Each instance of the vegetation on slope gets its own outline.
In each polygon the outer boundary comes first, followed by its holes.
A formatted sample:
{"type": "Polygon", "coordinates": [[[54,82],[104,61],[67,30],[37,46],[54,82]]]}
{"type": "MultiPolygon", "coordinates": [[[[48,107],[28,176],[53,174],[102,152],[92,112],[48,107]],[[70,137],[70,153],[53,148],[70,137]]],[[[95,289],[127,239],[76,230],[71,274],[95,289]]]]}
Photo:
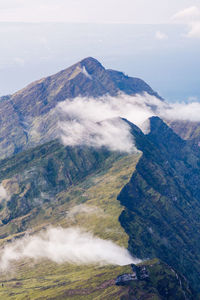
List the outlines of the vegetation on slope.
{"type": "Polygon", "coordinates": [[[200,169],[199,152],[192,150],[187,142],[178,137],[163,121],[154,116],[151,120],[151,132],[145,137],[141,131],[132,126],[137,146],[143,153],[143,154],[130,181],[122,190],[118,198],[122,204],[126,207],[120,217],[121,224],[129,236],[129,250],[139,257],[148,258],[158,257],[181,272],[190,282],[195,289],[199,292],[200,264],[200,222],[199,218],[200,212],[200,180],[199,173],[200,169]]]}
{"type": "MultiPolygon", "coordinates": [[[[116,199],[124,184],[130,180],[132,174],[137,164],[137,172],[143,157],[147,154],[151,165],[155,157],[159,170],[158,175],[145,173],[145,163],[140,170],[140,176],[149,176],[148,180],[157,184],[157,189],[163,186],[156,180],[163,177],[163,157],[155,146],[155,142],[144,136],[139,129],[133,126],[133,133],[140,148],[144,154],[140,160],[141,154],[125,155],[109,152],[104,149],[98,150],[86,148],[67,148],[54,141],[17,155],[7,160],[0,161],[2,185],[10,192],[9,199],[4,199],[1,212],[4,220],[0,227],[1,243],[5,244],[14,238],[22,237],[28,229],[31,235],[50,225],[66,227],[76,226],[83,227],[87,230],[92,231],[95,235],[104,239],[110,239],[120,245],[127,247],[128,243],[128,237],[118,221],[120,213],[122,223],[130,238],[129,247],[132,253],[144,258],[159,256],[158,247],[162,253],[163,246],[158,237],[154,243],[151,239],[147,240],[145,234],[146,220],[151,209],[151,205],[145,207],[145,218],[144,211],[140,210],[140,199],[147,198],[148,187],[140,180],[142,187],[140,196],[135,198],[135,190],[131,188],[131,192],[134,196],[134,204],[128,193],[123,199],[126,209],[125,214],[135,215],[136,219],[126,219],[127,216],[122,213],[123,208],[116,199]],[[128,205],[134,205],[134,211],[132,211],[128,205]],[[130,227],[126,226],[128,221],[130,227]]],[[[156,261],[152,263],[146,262],[150,278],[147,282],[134,282],[126,286],[115,286],[115,280],[118,275],[131,272],[130,266],[124,267],[116,267],[112,266],[102,267],[85,265],[81,266],[65,264],[58,265],[48,261],[42,261],[35,264],[30,260],[13,263],[11,272],[1,275],[0,279],[3,284],[0,294],[2,299],[139,299],[171,299],[174,294],[180,300],[186,292],[188,300],[193,298],[192,293],[188,287],[186,281],[169,267],[156,261]]],[[[152,198],[147,199],[153,203],[152,214],[156,213],[155,204],[166,198],[155,198],[157,194],[161,194],[160,190],[156,193],[151,187],[152,198]]],[[[168,157],[171,164],[177,164],[177,158],[168,157]]],[[[190,161],[197,166],[197,159],[191,155],[190,161]]],[[[166,173],[169,169],[164,169],[166,173]]],[[[137,183],[137,178],[133,181],[137,183]]]]}

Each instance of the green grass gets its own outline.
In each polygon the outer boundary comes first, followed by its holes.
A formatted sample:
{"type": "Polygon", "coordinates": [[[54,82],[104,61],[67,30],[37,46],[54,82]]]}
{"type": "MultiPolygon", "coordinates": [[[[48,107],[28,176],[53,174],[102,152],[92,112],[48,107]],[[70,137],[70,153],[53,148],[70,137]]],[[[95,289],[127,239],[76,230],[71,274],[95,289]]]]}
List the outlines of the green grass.
{"type": "MultiPolygon", "coordinates": [[[[22,217],[16,218],[6,225],[0,228],[0,234],[7,234],[12,231],[12,226],[26,229],[31,228],[32,234],[49,225],[67,227],[78,226],[94,233],[95,235],[104,239],[109,239],[120,245],[127,247],[128,243],[128,237],[121,226],[118,220],[120,214],[123,208],[117,200],[117,196],[124,185],[128,181],[134,170],[139,158],[139,154],[135,155],[122,156],[114,161],[110,158],[106,161],[102,169],[86,177],[83,181],[56,195],[54,202],[44,204],[42,209],[39,210],[35,209],[28,214],[22,217]],[[72,218],[67,217],[67,212],[80,204],[94,209],[94,213],[78,213],[72,218]]],[[[65,264],[58,265],[49,261],[42,261],[35,264],[27,260],[13,264],[12,269],[8,274],[1,274],[0,280],[4,285],[0,290],[0,299],[69,299],[118,299],[126,290],[126,288],[117,287],[113,281],[118,275],[126,272],[130,272],[130,267],[118,267],[112,266],[102,267],[85,265],[81,266],[65,264]]],[[[19,237],[25,234],[23,230],[21,232],[8,235],[9,236],[1,240],[1,244],[15,237],[19,237]]]]}
{"type": "Polygon", "coordinates": [[[27,263],[25,264],[18,265],[23,272],[8,276],[6,278],[2,277],[1,282],[5,286],[0,288],[0,299],[57,299],[116,299],[114,294],[123,292],[121,287],[117,287],[115,284],[115,280],[118,275],[122,273],[131,272],[131,268],[129,266],[123,267],[107,266],[109,267],[85,266],[77,266],[66,264],[59,265],[51,263],[48,261],[44,261],[32,266],[27,263]]]}

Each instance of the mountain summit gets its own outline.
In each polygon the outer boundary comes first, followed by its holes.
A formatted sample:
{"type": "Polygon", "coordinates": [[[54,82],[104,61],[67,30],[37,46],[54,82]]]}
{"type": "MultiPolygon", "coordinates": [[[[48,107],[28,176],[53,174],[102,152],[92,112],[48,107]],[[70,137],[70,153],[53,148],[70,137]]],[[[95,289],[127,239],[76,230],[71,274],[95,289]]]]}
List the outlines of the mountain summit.
{"type": "Polygon", "coordinates": [[[87,97],[98,97],[107,94],[115,97],[119,92],[123,92],[129,95],[140,94],[145,92],[160,98],[158,94],[147,84],[141,79],[129,77],[120,72],[111,70],[107,70],[95,59],[91,57],[88,57],[66,69],[61,71],[54,75],[42,79],[32,83],[25,88],[12,95],[11,97],[13,105],[22,115],[24,114],[33,116],[37,116],[43,113],[45,113],[59,102],[69,98],[74,98],[78,96],[87,97]]]}
{"type": "Polygon", "coordinates": [[[121,300],[128,299],[189,300],[200,299],[196,293],[200,293],[200,176],[200,151],[191,141],[183,140],[158,116],[149,117],[154,108],[165,106],[170,109],[144,81],[126,76],[121,72],[106,69],[95,59],[89,57],[58,73],[35,82],[13,95],[0,98],[0,268],[1,280],[0,299],[98,299],[121,300]],[[136,93],[145,95],[137,97],[127,97],[136,93]],[[63,144],[58,141],[64,134],[63,144]],[[120,92],[124,94],[116,97],[120,92]],[[107,95],[115,97],[101,97],[107,95]]]}
{"type": "MultiPolygon", "coordinates": [[[[72,99],[79,96],[84,97],[97,97],[105,95],[115,96],[121,92],[130,95],[146,93],[160,98],[158,94],[152,90],[150,86],[140,79],[129,77],[120,72],[111,70],[107,70],[94,58],[88,57],[66,69],[61,71],[56,74],[39,80],[28,85],[28,86],[12,95],[0,98],[0,159],[36,145],[40,143],[40,133],[46,125],[41,125],[41,120],[43,122],[51,111],[58,103],[68,99],[72,99]]],[[[45,137],[45,141],[49,141],[47,132],[44,129],[45,137]]],[[[54,132],[51,137],[55,138],[54,132]]],[[[53,123],[52,128],[55,127],[53,123]]]]}

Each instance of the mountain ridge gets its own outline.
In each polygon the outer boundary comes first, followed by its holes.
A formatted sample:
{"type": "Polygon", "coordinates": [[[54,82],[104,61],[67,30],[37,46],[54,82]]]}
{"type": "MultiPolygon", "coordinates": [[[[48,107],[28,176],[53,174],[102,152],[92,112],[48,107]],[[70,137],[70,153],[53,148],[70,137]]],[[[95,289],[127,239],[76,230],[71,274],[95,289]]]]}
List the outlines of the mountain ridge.
{"type": "MultiPolygon", "coordinates": [[[[0,99],[0,220],[0,246],[5,247],[15,245],[15,239],[20,239],[28,234],[33,237],[41,234],[41,230],[53,226],[67,229],[75,226],[93,233],[98,238],[111,241],[115,244],[129,249],[132,255],[144,259],[140,267],[144,277],[140,280],[120,286],[115,284],[120,275],[132,274],[133,268],[129,265],[123,267],[83,265],[73,265],[69,263],[58,265],[48,259],[34,263],[28,259],[14,261],[13,264],[17,271],[16,277],[12,274],[0,274],[1,281],[6,285],[7,289],[0,289],[0,295],[6,299],[22,299],[26,297],[50,299],[110,299],[158,299],[166,300],[179,299],[198,299],[195,293],[199,291],[200,227],[199,223],[200,207],[200,180],[198,175],[200,170],[200,155],[199,148],[194,148],[190,141],[184,140],[173,131],[162,119],[153,116],[149,120],[149,132],[145,134],[137,126],[126,119],[116,119],[129,125],[130,140],[135,142],[137,150],[129,153],[108,150],[105,146],[94,148],[85,145],[65,146],[59,142],[56,130],[59,117],[54,111],[56,105],[67,98],[69,102],[78,96],[95,98],[104,95],[116,96],[119,91],[131,96],[138,92],[147,92],[151,95],[159,97],[146,83],[139,79],[129,77],[120,72],[106,69],[94,58],[89,57],[58,73],[33,83],[17,93],[0,99]],[[148,262],[147,258],[155,259],[148,262]],[[189,286],[191,283],[194,292],[189,286]]],[[[106,130],[97,119],[89,125],[97,124],[106,130]]],[[[67,127],[70,134],[73,127],[67,127]]],[[[77,117],[72,115],[72,121],[77,117]]]]}
{"type": "Polygon", "coordinates": [[[198,258],[200,254],[199,222],[200,206],[200,192],[199,188],[200,184],[199,174],[200,166],[200,152],[191,148],[190,143],[181,139],[179,136],[158,117],[152,117],[150,120],[151,130],[149,134],[145,136],[140,130],[135,131],[135,127],[132,127],[135,134],[135,140],[137,148],[143,152],[130,181],[122,190],[117,198],[125,208],[120,217],[120,221],[122,226],[129,235],[129,250],[134,253],[139,257],[157,257],[169,264],[173,266],[189,279],[195,289],[199,290],[199,284],[198,280],[199,276],[198,258]]]}
{"type": "MultiPolygon", "coordinates": [[[[0,226],[1,244],[4,245],[13,239],[22,237],[28,230],[32,229],[32,233],[36,233],[50,223],[53,227],[58,224],[65,228],[75,224],[92,231],[98,236],[105,239],[109,238],[118,244],[126,246],[128,241],[131,237],[129,230],[124,226],[123,209],[128,209],[128,205],[121,200],[121,195],[125,190],[124,184],[130,180],[141,164],[141,154],[137,153],[132,155],[114,153],[110,153],[102,149],[98,151],[83,147],[85,157],[76,155],[78,147],[71,148],[60,145],[55,141],[24,152],[0,162],[2,171],[1,179],[6,188],[11,187],[11,197],[7,203],[10,211],[9,218],[0,226]],[[86,208],[91,207],[99,207],[100,209],[91,214],[81,211],[82,206],[86,208]],[[25,203],[34,204],[34,198],[43,193],[39,201],[27,211],[25,203]],[[85,169],[83,162],[93,157],[86,173],[80,174],[85,169]],[[76,212],[73,217],[66,217],[74,207],[76,212]],[[78,165],[82,167],[76,174],[73,169],[78,165]],[[64,169],[62,163],[63,158],[67,165],[64,169]],[[73,183],[68,180],[68,176],[63,176],[67,172],[73,183]],[[119,199],[123,206],[118,205],[117,194],[119,199]],[[118,221],[118,217],[121,212],[120,220],[122,227],[118,221]],[[44,178],[48,185],[43,183],[44,178]],[[60,182],[64,179],[66,184],[60,182]]],[[[117,276],[132,272],[129,267],[108,267],[96,268],[89,266],[71,266],[67,264],[56,266],[50,262],[42,262],[32,266],[27,262],[22,264],[15,263],[18,273],[14,279],[11,274],[9,280],[2,275],[1,279],[13,294],[7,294],[6,290],[0,291],[0,295],[8,295],[6,299],[11,299],[17,295],[29,295],[27,288],[31,285],[36,299],[46,292],[48,296],[52,295],[52,299],[57,299],[54,290],[64,299],[70,296],[75,299],[81,297],[88,299],[93,299],[93,292],[105,299],[131,299],[137,292],[137,299],[143,299],[144,295],[148,299],[152,299],[152,295],[157,299],[173,299],[174,294],[179,299],[198,299],[190,288],[186,279],[173,270],[174,261],[171,261],[170,266],[162,263],[148,261],[142,263],[149,271],[149,280],[132,282],[125,286],[116,288],[113,281],[117,276]],[[32,278],[33,274],[39,288],[40,294],[35,288],[35,283],[27,281],[25,277],[32,278]],[[77,281],[76,276],[81,276],[82,280],[77,281]],[[90,289],[90,283],[94,284],[94,289],[90,289]],[[41,276],[49,281],[41,281],[41,276]],[[16,290],[15,285],[22,283],[16,290]],[[186,292],[188,297],[183,298],[186,292]],[[70,281],[69,276],[73,277],[70,281]],[[98,289],[99,285],[103,287],[98,289]]],[[[144,135],[138,127],[132,124],[132,131],[138,146],[147,156],[152,155],[152,160],[161,164],[163,157],[156,145],[156,140],[163,132],[163,128],[169,132],[168,141],[174,143],[173,131],[158,118],[154,118],[151,125],[153,139],[144,135]]],[[[129,240],[129,248],[134,255],[147,258],[149,253],[145,252],[147,246],[140,243],[140,254],[137,247],[131,248],[129,240]]],[[[134,202],[139,211],[140,207],[136,193],[134,191],[134,202]]],[[[176,136],[177,142],[187,147],[187,143],[176,136]]],[[[142,186],[144,197],[148,196],[146,188],[142,186]]],[[[146,173],[143,169],[140,175],[145,179],[146,173]]],[[[175,163],[181,158],[182,154],[174,158],[175,163]]],[[[140,222],[135,219],[134,226],[140,226],[140,222]]],[[[143,218],[142,222],[145,227],[147,222],[143,218]]],[[[139,230],[132,230],[132,234],[136,234],[139,230]]],[[[150,171],[149,177],[155,174],[150,171]]],[[[131,227],[134,220],[130,220],[131,227]]],[[[147,205],[145,210],[149,211],[147,205]]],[[[140,239],[135,239],[136,243],[140,239]]]]}
{"type": "Polygon", "coordinates": [[[67,99],[70,101],[78,96],[95,98],[104,95],[116,96],[120,91],[129,95],[133,95],[146,92],[159,97],[159,95],[150,88],[144,81],[125,76],[122,72],[112,71],[107,71],[96,59],[89,57],[77,63],[70,67],[55,74],[32,83],[23,89],[12,95],[0,98],[0,159],[27,149],[36,146],[41,143],[40,139],[45,140],[42,142],[47,142],[58,137],[56,130],[57,116],[51,116],[51,113],[57,104],[67,99]],[[43,135],[41,136],[41,131],[43,135]]]}

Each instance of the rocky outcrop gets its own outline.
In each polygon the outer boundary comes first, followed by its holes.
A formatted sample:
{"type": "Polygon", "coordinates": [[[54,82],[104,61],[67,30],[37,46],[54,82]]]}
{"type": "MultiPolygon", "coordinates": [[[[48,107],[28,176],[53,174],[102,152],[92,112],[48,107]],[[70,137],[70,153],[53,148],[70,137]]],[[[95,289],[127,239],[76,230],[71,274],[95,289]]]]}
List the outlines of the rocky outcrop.
{"type": "Polygon", "coordinates": [[[133,273],[123,274],[117,277],[115,283],[117,286],[121,286],[125,289],[126,287],[126,294],[119,299],[135,300],[150,299],[174,300],[172,299],[187,300],[191,299],[192,300],[199,298],[189,286],[185,278],[176,272],[170,267],[164,263],[156,259],[151,261],[145,261],[140,265],[136,266],[131,264],[131,268],[133,269],[133,273]]]}

